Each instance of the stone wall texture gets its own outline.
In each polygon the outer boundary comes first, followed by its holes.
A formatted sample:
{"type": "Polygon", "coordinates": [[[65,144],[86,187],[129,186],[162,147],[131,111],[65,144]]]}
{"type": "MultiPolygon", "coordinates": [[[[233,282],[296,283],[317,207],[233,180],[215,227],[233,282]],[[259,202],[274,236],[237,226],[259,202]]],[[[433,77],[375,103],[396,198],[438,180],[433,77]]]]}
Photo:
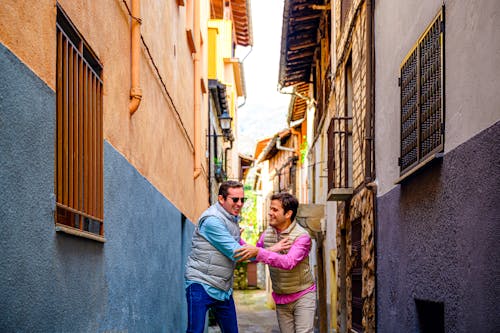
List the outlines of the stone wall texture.
{"type": "MultiPolygon", "coordinates": [[[[337,29],[336,33],[337,43],[337,58],[339,62],[337,74],[335,78],[335,99],[336,103],[334,117],[344,117],[348,116],[346,96],[346,65],[349,58],[352,71],[352,127],[348,127],[345,123],[339,122],[335,130],[352,132],[352,187],[357,190],[349,202],[338,204],[337,215],[337,256],[339,265],[345,265],[338,270],[338,294],[337,304],[338,320],[337,331],[345,332],[352,328],[351,296],[351,276],[353,256],[351,252],[351,222],[357,219],[361,219],[362,229],[361,254],[362,260],[362,284],[363,316],[362,323],[365,332],[375,332],[375,278],[374,193],[363,185],[365,180],[365,131],[365,120],[367,116],[367,75],[371,75],[367,70],[367,40],[367,10],[365,1],[343,1],[342,6],[349,5],[350,9],[345,14],[343,23],[341,19],[341,6],[336,6],[335,17],[337,29]]],[[[342,152],[342,160],[336,155],[336,185],[344,183],[345,178],[344,171],[337,167],[346,162],[343,154],[346,145],[344,136],[337,136],[335,143],[335,152],[342,152]]]]}

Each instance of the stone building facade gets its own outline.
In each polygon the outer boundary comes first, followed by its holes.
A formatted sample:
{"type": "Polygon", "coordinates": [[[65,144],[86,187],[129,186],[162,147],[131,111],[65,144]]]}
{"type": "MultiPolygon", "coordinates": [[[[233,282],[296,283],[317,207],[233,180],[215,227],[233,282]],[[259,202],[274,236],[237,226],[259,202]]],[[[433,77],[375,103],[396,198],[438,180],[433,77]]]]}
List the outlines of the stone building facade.
{"type": "Polygon", "coordinates": [[[338,281],[337,328],[339,332],[357,331],[368,332],[375,332],[375,241],[374,235],[375,227],[375,208],[374,204],[376,188],[373,183],[374,172],[373,155],[373,124],[372,85],[373,75],[371,60],[373,50],[372,41],[371,5],[369,1],[336,1],[333,9],[335,21],[335,51],[334,83],[335,105],[328,131],[330,149],[329,166],[332,181],[328,199],[337,201],[337,241],[338,281]]]}

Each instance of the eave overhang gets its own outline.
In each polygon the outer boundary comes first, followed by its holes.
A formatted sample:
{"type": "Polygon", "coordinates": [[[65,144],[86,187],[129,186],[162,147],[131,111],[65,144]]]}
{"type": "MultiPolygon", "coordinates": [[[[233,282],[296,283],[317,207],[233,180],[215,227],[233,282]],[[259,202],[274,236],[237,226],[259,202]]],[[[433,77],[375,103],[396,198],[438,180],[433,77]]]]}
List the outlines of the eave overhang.
{"type": "Polygon", "coordinates": [[[303,119],[306,117],[309,89],[309,83],[300,83],[295,86],[292,95],[289,106],[287,120],[289,124],[303,119]]]}
{"type": "MultiPolygon", "coordinates": [[[[244,47],[253,45],[253,37],[251,19],[251,15],[250,0],[230,0],[231,18],[232,19],[235,32],[236,44],[244,47]]],[[[224,19],[224,2],[228,2],[228,0],[210,0],[211,12],[211,19],[224,19]]]]}
{"type": "Polygon", "coordinates": [[[224,58],[224,63],[232,65],[233,69],[234,77],[236,88],[236,92],[238,97],[246,97],[246,93],[244,80],[243,65],[237,58],[224,58]]]}
{"type": "Polygon", "coordinates": [[[241,154],[239,154],[240,163],[241,169],[241,180],[246,179],[246,178],[251,167],[252,167],[255,160],[253,157],[248,156],[241,154]]]}
{"type": "Polygon", "coordinates": [[[284,6],[281,43],[280,65],[279,74],[279,87],[286,87],[291,86],[301,83],[306,83],[310,82],[311,71],[314,61],[315,50],[319,46],[317,32],[320,22],[322,11],[317,9],[317,5],[322,5],[324,0],[285,0],[284,6]]]}
{"type": "Polygon", "coordinates": [[[208,88],[214,100],[216,111],[217,116],[219,116],[223,113],[228,111],[228,106],[226,86],[222,83],[217,80],[209,79],[208,82],[208,88]]]}

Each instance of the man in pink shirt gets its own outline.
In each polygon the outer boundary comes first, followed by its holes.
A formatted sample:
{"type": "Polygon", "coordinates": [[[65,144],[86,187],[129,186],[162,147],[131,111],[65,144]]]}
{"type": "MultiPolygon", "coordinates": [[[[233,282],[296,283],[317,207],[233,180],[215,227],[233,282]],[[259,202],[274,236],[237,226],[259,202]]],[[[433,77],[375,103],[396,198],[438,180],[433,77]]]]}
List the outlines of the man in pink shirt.
{"type": "Polygon", "coordinates": [[[315,294],[316,288],[309,263],[309,254],[311,247],[311,239],[308,232],[294,220],[297,212],[298,202],[294,196],[288,193],[277,193],[272,196],[269,214],[269,226],[261,236],[256,246],[245,245],[235,251],[235,257],[239,258],[239,261],[254,258],[258,261],[268,264],[273,288],[273,298],[276,304],[276,310],[279,326],[282,333],[312,333],[314,329],[314,321],[316,298],[315,294]]]}

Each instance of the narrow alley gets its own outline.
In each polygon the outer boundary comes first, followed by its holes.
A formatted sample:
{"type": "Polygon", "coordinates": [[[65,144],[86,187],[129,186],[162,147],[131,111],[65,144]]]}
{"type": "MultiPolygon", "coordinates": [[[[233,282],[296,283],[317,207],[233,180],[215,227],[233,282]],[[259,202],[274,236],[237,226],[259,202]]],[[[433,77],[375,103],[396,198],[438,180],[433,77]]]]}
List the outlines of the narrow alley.
{"type": "Polygon", "coordinates": [[[276,311],[267,304],[274,298],[279,305],[281,328],[287,333],[304,327],[316,333],[500,333],[500,328],[500,221],[500,0],[107,0],[0,0],[0,328],[0,332],[137,333],[221,332],[205,305],[210,305],[230,333],[279,333],[276,311]],[[233,288],[235,305],[227,300],[233,288]],[[293,318],[287,328],[283,317],[293,318]]]}
{"type": "MultiPolygon", "coordinates": [[[[265,290],[257,289],[250,289],[246,290],[235,290],[234,295],[237,311],[239,331],[243,333],[280,333],[276,318],[275,311],[266,305],[266,294],[265,290]]],[[[220,329],[216,326],[214,327],[209,327],[208,333],[219,333],[220,329]]]]}

